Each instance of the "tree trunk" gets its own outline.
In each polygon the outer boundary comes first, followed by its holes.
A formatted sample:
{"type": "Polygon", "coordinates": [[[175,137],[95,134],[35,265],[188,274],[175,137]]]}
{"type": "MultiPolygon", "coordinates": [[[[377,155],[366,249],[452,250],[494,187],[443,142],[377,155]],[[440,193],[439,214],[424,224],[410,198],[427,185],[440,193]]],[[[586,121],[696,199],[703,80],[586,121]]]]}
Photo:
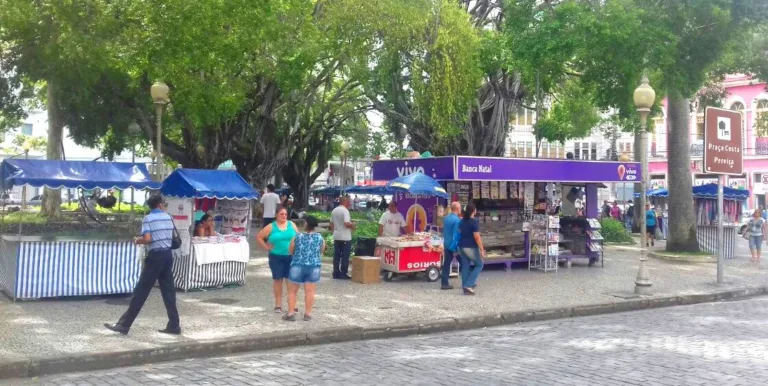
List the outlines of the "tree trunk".
{"type": "Polygon", "coordinates": [[[695,219],[690,171],[690,132],[689,128],[690,100],[681,96],[675,92],[671,92],[668,101],[668,117],[669,123],[668,136],[668,149],[675,149],[668,153],[668,165],[669,215],[667,251],[674,252],[696,252],[700,250],[697,240],[696,223],[695,219]]]}
{"type": "MultiPolygon", "coordinates": [[[[48,81],[47,86],[47,104],[48,126],[47,149],[47,160],[60,160],[62,155],[63,124],[61,121],[57,101],[57,95],[56,84],[52,81],[48,81]]],[[[45,188],[42,201],[42,207],[41,211],[43,215],[52,218],[60,216],[61,210],[61,196],[60,189],[55,189],[45,188]]]]}
{"type": "MultiPolygon", "coordinates": [[[[642,189],[642,184],[638,183],[634,183],[634,194],[632,199],[634,204],[633,209],[634,213],[632,228],[632,233],[640,233],[640,216],[645,216],[645,209],[640,207],[640,203],[638,195],[643,194],[642,189]]],[[[633,153],[633,160],[636,162],[640,162],[641,143],[640,131],[636,130],[634,134],[633,153]]]]}

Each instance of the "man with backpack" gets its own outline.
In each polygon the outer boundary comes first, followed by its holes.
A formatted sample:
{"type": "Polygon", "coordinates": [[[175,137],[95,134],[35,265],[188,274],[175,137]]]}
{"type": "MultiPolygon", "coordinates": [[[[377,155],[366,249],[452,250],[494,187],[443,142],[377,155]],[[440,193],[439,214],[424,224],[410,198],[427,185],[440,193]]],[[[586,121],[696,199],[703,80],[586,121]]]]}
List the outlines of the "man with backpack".
{"type": "Polygon", "coordinates": [[[461,220],[458,215],[461,213],[461,206],[459,202],[452,202],[450,206],[450,213],[445,216],[443,220],[444,253],[444,257],[442,266],[441,289],[444,290],[450,290],[454,288],[449,283],[449,277],[454,256],[458,251],[458,237],[457,237],[459,225],[461,220]]]}

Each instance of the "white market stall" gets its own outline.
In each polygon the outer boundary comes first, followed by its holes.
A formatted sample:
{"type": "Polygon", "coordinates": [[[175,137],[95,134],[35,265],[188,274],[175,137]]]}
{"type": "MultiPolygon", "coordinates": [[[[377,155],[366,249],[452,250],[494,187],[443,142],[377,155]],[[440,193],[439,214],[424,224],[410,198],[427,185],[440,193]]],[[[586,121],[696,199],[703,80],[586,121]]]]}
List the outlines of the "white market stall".
{"type": "Polygon", "coordinates": [[[211,288],[235,284],[240,285],[245,284],[246,268],[250,256],[247,238],[250,229],[251,201],[259,197],[258,193],[235,171],[217,170],[177,169],[163,181],[161,192],[166,199],[167,207],[183,240],[182,247],[174,252],[173,272],[176,287],[185,291],[196,289],[211,288]],[[206,237],[194,237],[195,210],[212,211],[216,220],[218,236],[206,237]]]}

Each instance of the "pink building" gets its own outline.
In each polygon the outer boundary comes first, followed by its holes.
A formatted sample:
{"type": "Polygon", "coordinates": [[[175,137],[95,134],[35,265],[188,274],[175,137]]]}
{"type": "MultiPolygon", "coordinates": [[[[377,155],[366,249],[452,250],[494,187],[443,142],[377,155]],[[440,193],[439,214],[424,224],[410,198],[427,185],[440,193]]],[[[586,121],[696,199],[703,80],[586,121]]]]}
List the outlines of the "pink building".
{"type": "MultiPolygon", "coordinates": [[[[731,75],[726,77],[724,84],[727,94],[723,107],[742,112],[744,119],[744,168],[745,172],[742,176],[726,178],[727,183],[733,187],[749,189],[752,193],[748,206],[754,208],[760,205],[766,206],[766,193],[768,193],[768,132],[756,132],[755,123],[762,114],[768,114],[768,95],[767,84],[744,75],[731,75]]],[[[663,108],[664,116],[654,119],[654,130],[650,135],[649,152],[649,171],[651,188],[666,187],[668,171],[666,156],[668,152],[666,134],[668,129],[666,118],[666,100],[663,108]]],[[[689,130],[691,137],[691,176],[694,186],[717,181],[717,176],[703,173],[702,168],[704,121],[704,111],[699,107],[696,112],[691,113],[689,130]]]]}

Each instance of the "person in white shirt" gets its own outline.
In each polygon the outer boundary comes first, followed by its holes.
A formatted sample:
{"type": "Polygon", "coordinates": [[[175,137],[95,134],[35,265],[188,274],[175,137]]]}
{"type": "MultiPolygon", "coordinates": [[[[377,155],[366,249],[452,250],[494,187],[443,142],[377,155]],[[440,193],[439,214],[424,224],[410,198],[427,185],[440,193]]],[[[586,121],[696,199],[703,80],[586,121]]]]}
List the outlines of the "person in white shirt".
{"type": "Polygon", "coordinates": [[[263,207],[263,228],[275,221],[275,216],[277,209],[281,202],[280,197],[274,192],[276,187],[272,184],[267,184],[267,192],[261,197],[260,202],[263,207]]]}
{"type": "Polygon", "coordinates": [[[390,237],[397,237],[401,235],[401,231],[406,234],[406,221],[402,214],[398,212],[396,203],[393,201],[388,204],[388,210],[381,217],[379,221],[379,236],[390,237]]]}
{"type": "Polygon", "coordinates": [[[349,197],[342,197],[340,200],[340,205],[335,208],[331,213],[331,221],[330,228],[333,232],[334,246],[333,271],[333,279],[339,279],[346,280],[350,279],[348,272],[349,261],[352,243],[352,232],[355,228],[355,224],[351,222],[351,217],[348,209],[350,205],[350,201],[349,197]]]}

